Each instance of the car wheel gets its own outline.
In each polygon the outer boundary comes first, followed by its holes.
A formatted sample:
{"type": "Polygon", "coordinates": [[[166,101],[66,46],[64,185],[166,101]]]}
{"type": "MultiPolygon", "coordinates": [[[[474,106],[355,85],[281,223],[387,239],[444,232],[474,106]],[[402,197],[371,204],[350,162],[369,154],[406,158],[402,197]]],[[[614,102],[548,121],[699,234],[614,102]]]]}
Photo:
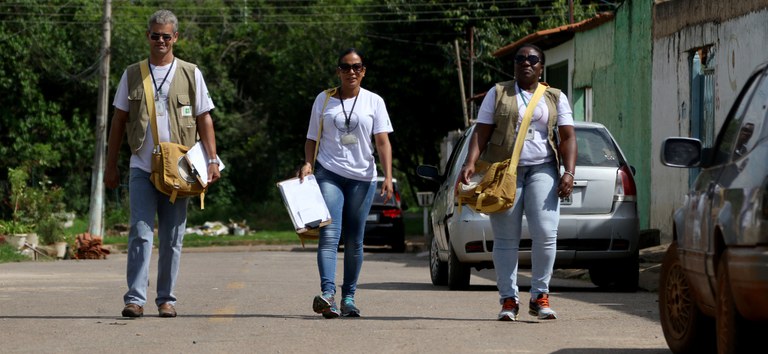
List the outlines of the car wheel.
{"type": "Polygon", "coordinates": [[[698,353],[713,352],[716,345],[714,333],[714,321],[702,313],[695,301],[695,296],[677,254],[677,243],[673,242],[669,247],[662,262],[658,291],[660,320],[665,339],[670,349],[676,353],[698,353]]]}
{"type": "Polygon", "coordinates": [[[464,290],[468,288],[470,282],[471,268],[459,261],[453,248],[453,245],[449,245],[448,279],[449,290],[464,290]]]}
{"type": "Polygon", "coordinates": [[[590,279],[596,286],[612,289],[623,292],[636,292],[638,287],[639,277],[639,255],[636,253],[631,257],[607,263],[603,263],[598,266],[590,267],[589,270],[590,279]]]}
{"type": "Polygon", "coordinates": [[[749,348],[755,348],[758,343],[758,338],[762,339],[761,335],[757,332],[749,333],[752,329],[752,325],[740,315],[736,307],[730,285],[730,279],[727,266],[728,262],[727,254],[724,254],[718,265],[717,282],[717,297],[718,305],[716,311],[716,321],[717,347],[719,353],[735,353],[748,352],[749,348]],[[754,340],[754,344],[749,342],[754,340]]]}
{"type": "Polygon", "coordinates": [[[438,286],[443,286],[448,284],[448,274],[447,263],[440,260],[438,253],[439,250],[436,238],[432,235],[430,245],[429,259],[430,267],[430,273],[432,284],[438,286]]]}

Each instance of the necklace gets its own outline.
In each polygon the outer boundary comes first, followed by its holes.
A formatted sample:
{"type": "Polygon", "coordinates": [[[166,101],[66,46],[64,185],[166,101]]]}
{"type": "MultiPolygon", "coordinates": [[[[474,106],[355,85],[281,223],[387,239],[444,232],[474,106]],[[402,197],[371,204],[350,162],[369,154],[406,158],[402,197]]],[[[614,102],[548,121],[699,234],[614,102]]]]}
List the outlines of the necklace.
{"type": "Polygon", "coordinates": [[[173,67],[175,62],[175,58],[174,58],[160,85],[158,86],[155,79],[153,72],[153,70],[149,70],[156,90],[155,93],[155,101],[159,101],[160,96],[162,93],[162,88],[166,81],[173,67]]]}

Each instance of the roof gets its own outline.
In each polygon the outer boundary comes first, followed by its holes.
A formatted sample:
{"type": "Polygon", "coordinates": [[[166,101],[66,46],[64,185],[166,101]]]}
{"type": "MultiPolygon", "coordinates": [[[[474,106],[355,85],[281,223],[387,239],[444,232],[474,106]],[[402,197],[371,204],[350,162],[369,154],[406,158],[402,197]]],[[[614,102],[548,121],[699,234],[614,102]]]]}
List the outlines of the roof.
{"type": "Polygon", "coordinates": [[[520,39],[497,50],[492,55],[498,58],[510,55],[516,52],[518,48],[524,44],[535,44],[544,50],[557,46],[573,38],[576,32],[586,31],[597,27],[613,19],[615,15],[613,12],[602,12],[591,18],[577,23],[565,25],[550,29],[542,30],[528,35],[520,39]]]}

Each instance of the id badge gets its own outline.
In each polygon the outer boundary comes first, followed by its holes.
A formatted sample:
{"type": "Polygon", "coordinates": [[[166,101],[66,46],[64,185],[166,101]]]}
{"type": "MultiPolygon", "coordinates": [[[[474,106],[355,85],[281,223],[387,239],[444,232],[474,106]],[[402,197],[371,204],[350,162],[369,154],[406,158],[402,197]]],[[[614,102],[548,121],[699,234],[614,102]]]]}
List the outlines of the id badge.
{"type": "Polygon", "coordinates": [[[157,115],[162,116],[164,116],[166,113],[166,105],[167,103],[163,100],[155,100],[155,105],[157,113],[157,115]]]}
{"type": "Polygon", "coordinates": [[[185,117],[191,117],[192,115],[192,111],[191,106],[182,106],[181,108],[182,116],[185,117]]]}
{"type": "Polygon", "coordinates": [[[341,138],[341,143],[344,145],[348,145],[357,144],[358,142],[358,140],[356,136],[352,134],[343,134],[341,138]]]}
{"type": "Polygon", "coordinates": [[[529,127],[526,135],[525,140],[530,141],[532,141],[534,138],[534,129],[531,127],[529,127]]]}

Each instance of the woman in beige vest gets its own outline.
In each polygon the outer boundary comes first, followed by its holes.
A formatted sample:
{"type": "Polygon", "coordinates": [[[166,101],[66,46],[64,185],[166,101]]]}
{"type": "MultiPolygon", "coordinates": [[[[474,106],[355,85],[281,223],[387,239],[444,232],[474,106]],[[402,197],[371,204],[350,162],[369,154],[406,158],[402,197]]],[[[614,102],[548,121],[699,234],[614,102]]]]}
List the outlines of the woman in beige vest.
{"type": "Polygon", "coordinates": [[[532,242],[532,256],[531,297],[528,313],[540,319],[555,319],[557,315],[549,306],[549,285],[555,260],[557,231],[559,220],[559,199],[572,193],[577,151],[572,114],[567,97],[559,90],[548,87],[539,102],[530,102],[534,91],[539,85],[545,62],[544,52],[533,44],[524,44],[515,52],[515,80],[498,84],[487,93],[480,108],[476,125],[470,144],[468,155],[461,173],[460,182],[468,185],[475,170],[475,163],[484,152],[483,160],[502,160],[511,157],[517,134],[526,134],[517,169],[517,185],[516,198],[513,208],[489,215],[494,236],[493,258],[502,308],[497,319],[504,321],[515,321],[518,315],[519,301],[517,278],[519,244],[522,231],[522,216],[525,211],[532,242]],[[517,129],[529,104],[535,104],[529,128],[519,133],[517,129]],[[566,171],[561,177],[558,170],[560,160],[566,171]],[[560,139],[558,148],[555,137],[555,126],[560,139]]]}

